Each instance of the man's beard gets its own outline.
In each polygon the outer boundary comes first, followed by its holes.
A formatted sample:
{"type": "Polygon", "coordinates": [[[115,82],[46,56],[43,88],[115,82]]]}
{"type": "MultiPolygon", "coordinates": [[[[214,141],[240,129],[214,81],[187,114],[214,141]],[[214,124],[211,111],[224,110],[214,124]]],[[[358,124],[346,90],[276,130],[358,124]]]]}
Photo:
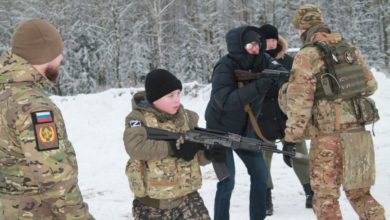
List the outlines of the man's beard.
{"type": "Polygon", "coordinates": [[[45,70],[45,76],[51,81],[55,83],[56,83],[59,73],[59,66],[55,67],[53,65],[49,65],[45,70]]]}

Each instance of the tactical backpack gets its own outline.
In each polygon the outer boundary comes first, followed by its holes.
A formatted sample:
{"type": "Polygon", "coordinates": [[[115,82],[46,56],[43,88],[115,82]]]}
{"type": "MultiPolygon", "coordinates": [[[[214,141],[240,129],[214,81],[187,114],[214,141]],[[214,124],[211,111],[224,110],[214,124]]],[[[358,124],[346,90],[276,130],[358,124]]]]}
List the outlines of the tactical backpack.
{"type": "Polygon", "coordinates": [[[340,98],[344,100],[359,96],[365,92],[366,87],[364,73],[355,56],[355,50],[357,49],[344,40],[343,40],[338,43],[330,45],[321,41],[316,41],[304,46],[313,46],[319,49],[320,52],[325,64],[325,70],[321,73],[316,75],[318,81],[316,90],[315,97],[320,99],[324,98],[330,100],[334,100],[340,98]]]}
{"type": "Polygon", "coordinates": [[[320,41],[316,41],[305,45],[304,47],[311,46],[318,48],[325,64],[325,69],[316,75],[317,81],[315,96],[316,99],[325,99],[330,100],[341,99],[345,101],[351,101],[358,121],[362,124],[369,124],[379,120],[378,111],[373,100],[367,97],[362,96],[366,91],[366,82],[362,68],[359,64],[355,53],[356,48],[343,39],[343,40],[335,44],[330,44],[320,41]]]}

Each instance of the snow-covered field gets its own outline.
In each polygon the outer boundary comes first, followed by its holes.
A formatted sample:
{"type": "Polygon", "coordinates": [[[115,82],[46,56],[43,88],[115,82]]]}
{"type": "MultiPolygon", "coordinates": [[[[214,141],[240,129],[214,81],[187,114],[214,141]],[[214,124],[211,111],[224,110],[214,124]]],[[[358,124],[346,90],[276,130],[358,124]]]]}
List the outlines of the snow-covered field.
{"type": "MultiPolygon", "coordinates": [[[[63,97],[53,96],[52,98],[62,111],[65,121],[69,138],[72,142],[76,151],[79,167],[79,182],[84,198],[89,205],[90,211],[97,220],[117,220],[132,219],[131,208],[133,197],[128,185],[127,178],[124,172],[125,165],[128,158],[123,145],[122,136],[125,125],[124,121],[126,116],[131,110],[131,96],[140,89],[112,89],[98,94],[82,95],[63,97]]],[[[374,130],[376,135],[374,139],[376,154],[376,184],[372,189],[372,193],[379,202],[387,209],[386,217],[390,219],[390,192],[389,188],[390,178],[390,126],[386,126],[390,121],[390,80],[385,77],[383,73],[376,72],[375,75],[379,83],[379,90],[374,96],[380,112],[381,120],[375,124],[374,130]]],[[[296,220],[304,220],[315,219],[312,210],[304,208],[305,197],[302,188],[292,170],[283,163],[281,156],[275,154],[272,166],[272,173],[275,187],[273,191],[274,215],[266,219],[283,220],[291,219],[296,220]]],[[[240,162],[239,158],[235,158],[237,167],[236,174],[236,184],[231,203],[231,219],[249,219],[248,207],[249,195],[249,178],[244,165],[240,162]]],[[[213,216],[214,197],[217,180],[211,165],[202,168],[204,180],[200,193],[204,199],[211,216],[213,216]]],[[[205,127],[205,122],[203,118],[204,110],[209,99],[210,85],[200,90],[197,97],[189,96],[184,96],[182,102],[186,108],[196,111],[200,116],[200,127],[205,127]]],[[[358,219],[342,192],[340,203],[344,219],[358,219]]],[[[193,83],[185,85],[191,87],[193,83]]]]}

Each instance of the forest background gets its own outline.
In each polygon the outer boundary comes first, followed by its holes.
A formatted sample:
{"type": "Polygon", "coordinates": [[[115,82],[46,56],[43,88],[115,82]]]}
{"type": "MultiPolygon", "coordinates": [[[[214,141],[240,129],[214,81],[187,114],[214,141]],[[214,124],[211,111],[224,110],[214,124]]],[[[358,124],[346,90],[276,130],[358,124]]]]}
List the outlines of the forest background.
{"type": "Polygon", "coordinates": [[[328,24],[334,32],[341,32],[345,38],[360,48],[370,66],[386,73],[390,71],[390,7],[389,0],[331,0],[313,1],[291,0],[65,0],[0,0],[0,54],[9,51],[11,37],[15,27],[23,20],[37,17],[47,19],[59,28],[65,44],[64,58],[57,95],[68,95],[99,92],[111,88],[142,87],[146,73],[155,68],[167,68],[185,82],[197,81],[202,84],[209,83],[214,63],[226,53],[225,35],[229,29],[245,24],[259,26],[268,23],[279,28],[280,35],[286,38],[291,47],[300,47],[301,43],[296,30],[292,26],[292,13],[304,3],[310,3],[319,5],[328,24]]]}

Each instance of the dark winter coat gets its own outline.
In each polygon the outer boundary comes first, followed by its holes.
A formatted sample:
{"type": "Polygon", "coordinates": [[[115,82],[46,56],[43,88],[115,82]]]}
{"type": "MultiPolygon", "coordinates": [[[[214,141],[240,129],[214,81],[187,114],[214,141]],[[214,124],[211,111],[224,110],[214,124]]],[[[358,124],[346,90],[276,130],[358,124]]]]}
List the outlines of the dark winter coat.
{"type": "MultiPolygon", "coordinates": [[[[212,86],[211,97],[205,112],[206,123],[208,128],[236,133],[242,135],[247,135],[248,118],[247,114],[244,110],[245,105],[251,103],[255,103],[260,107],[267,92],[272,85],[273,79],[264,78],[247,83],[244,87],[239,89],[234,77],[234,69],[241,69],[253,72],[260,72],[265,69],[276,69],[285,70],[280,64],[267,54],[264,53],[264,49],[260,49],[260,55],[249,55],[246,51],[242,42],[242,38],[248,29],[258,32],[257,27],[246,26],[242,26],[231,30],[227,33],[226,38],[228,53],[219,60],[215,66],[212,78],[212,86]]],[[[265,48],[265,40],[261,39],[262,48],[265,48]]],[[[259,113],[259,108],[254,111],[259,113]]]]}
{"type": "MultiPolygon", "coordinates": [[[[265,99],[264,99],[262,108],[257,118],[257,121],[261,129],[262,134],[269,140],[283,139],[284,135],[284,130],[286,127],[287,116],[282,112],[279,106],[277,97],[279,88],[275,86],[272,86],[266,95],[265,99]]],[[[287,54],[288,45],[286,41],[280,36],[279,36],[277,49],[276,53],[270,53],[277,61],[290,71],[292,66],[293,58],[287,54]]]]}
{"type": "Polygon", "coordinates": [[[289,70],[291,70],[293,62],[293,57],[287,54],[288,47],[288,43],[287,42],[283,37],[279,36],[278,39],[277,43],[277,47],[276,49],[267,51],[267,53],[277,60],[282,66],[289,70]]]}

